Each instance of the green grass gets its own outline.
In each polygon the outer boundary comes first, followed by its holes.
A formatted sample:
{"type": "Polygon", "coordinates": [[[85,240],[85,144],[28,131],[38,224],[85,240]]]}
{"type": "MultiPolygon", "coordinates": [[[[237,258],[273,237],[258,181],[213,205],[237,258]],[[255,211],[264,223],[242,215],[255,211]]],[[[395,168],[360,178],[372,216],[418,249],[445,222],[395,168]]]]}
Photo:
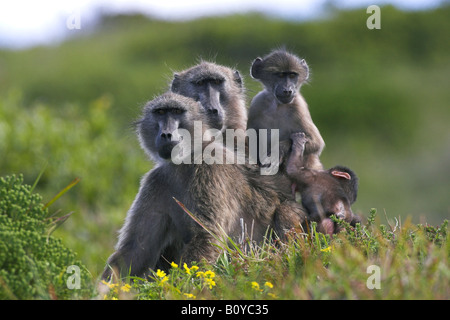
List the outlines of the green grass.
{"type": "Polygon", "coordinates": [[[314,224],[307,230],[292,230],[286,241],[268,240],[261,245],[257,245],[248,240],[238,246],[229,239],[229,245],[221,247],[223,253],[215,264],[174,265],[168,273],[157,270],[147,279],[129,277],[121,285],[107,284],[112,290],[104,291],[100,297],[106,299],[128,298],[145,299],[182,299],[186,300],[197,299],[229,300],[268,299],[282,300],[291,299],[450,299],[449,281],[450,277],[448,221],[444,221],[440,227],[417,225],[406,222],[402,224],[396,219],[385,224],[376,223],[376,210],[372,209],[367,224],[353,227],[341,222],[346,230],[332,237],[317,232],[314,224]],[[125,283],[129,284],[132,291],[124,293],[121,289],[125,283]]]}

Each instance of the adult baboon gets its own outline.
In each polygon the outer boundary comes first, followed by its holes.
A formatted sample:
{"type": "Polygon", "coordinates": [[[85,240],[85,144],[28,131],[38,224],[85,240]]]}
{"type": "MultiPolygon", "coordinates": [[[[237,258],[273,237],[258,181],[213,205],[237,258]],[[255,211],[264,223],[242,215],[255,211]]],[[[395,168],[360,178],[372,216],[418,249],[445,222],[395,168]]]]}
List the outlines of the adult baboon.
{"type": "MultiPolygon", "coordinates": [[[[319,159],[321,153],[325,145],[318,129],[313,122],[306,102],[299,92],[300,87],[309,78],[309,69],[304,59],[300,60],[297,56],[284,50],[275,50],[263,58],[255,58],[251,68],[251,76],[264,85],[264,90],[260,92],[253,98],[249,111],[247,128],[257,129],[268,129],[268,137],[271,133],[271,129],[279,129],[280,151],[281,159],[285,156],[290,146],[290,134],[296,132],[304,132],[308,139],[304,154],[304,166],[313,169],[322,169],[323,167],[319,159]]],[[[271,150],[269,137],[267,143],[267,150],[271,150]]],[[[259,135],[259,139],[264,138],[259,135]]]]}
{"type": "Polygon", "coordinates": [[[242,78],[238,70],[206,61],[202,61],[198,64],[181,72],[176,72],[171,83],[171,91],[193,99],[200,102],[202,107],[206,114],[210,127],[222,131],[222,141],[230,150],[234,150],[236,154],[229,154],[229,158],[230,162],[242,164],[248,160],[247,139],[246,133],[247,119],[247,111],[246,106],[245,91],[242,78]]]}
{"type": "Polygon", "coordinates": [[[358,188],[358,179],[355,173],[347,167],[341,166],[336,166],[327,170],[318,170],[305,168],[303,165],[305,145],[307,138],[303,132],[291,134],[292,144],[292,149],[289,155],[286,165],[286,172],[288,176],[293,182],[292,187],[294,193],[297,188],[300,192],[303,206],[307,211],[311,220],[318,222],[319,230],[324,233],[332,234],[336,231],[336,227],[329,217],[333,215],[348,222],[353,225],[360,221],[358,217],[354,215],[351,209],[351,205],[356,201],[358,188]]]}
{"type": "Polygon", "coordinates": [[[175,73],[171,85],[171,91],[193,99],[200,102],[202,106],[206,111],[209,122],[211,128],[221,129],[239,129],[246,130],[247,122],[247,111],[245,105],[245,98],[242,78],[239,72],[230,68],[210,62],[202,61],[202,62],[186,70],[175,73]]]}
{"type": "MultiPolygon", "coordinates": [[[[122,276],[128,274],[141,276],[157,266],[162,268],[163,261],[183,261],[189,263],[203,259],[212,262],[218,257],[217,239],[185,213],[173,199],[177,198],[211,233],[220,235],[224,232],[234,239],[241,234],[240,219],[248,226],[252,226],[253,241],[262,241],[268,227],[272,227],[280,237],[286,228],[291,228],[304,222],[305,215],[300,205],[289,200],[289,182],[286,176],[261,176],[255,167],[242,165],[207,164],[203,161],[199,163],[190,158],[197,151],[195,142],[186,141],[188,136],[192,137],[200,135],[195,130],[200,122],[201,126],[200,138],[207,135],[207,119],[199,103],[190,98],[173,93],[167,93],[149,102],[145,107],[142,119],[137,122],[137,131],[142,148],[153,158],[158,158],[156,167],[143,177],[139,192],[128,213],[124,224],[120,231],[119,239],[115,251],[108,260],[108,264],[103,274],[103,278],[110,277],[114,269],[122,276]],[[180,154],[178,147],[185,142],[191,143],[195,152],[183,154],[189,160],[177,165],[173,162],[174,156],[180,154]],[[176,140],[184,132],[182,139],[176,140]]],[[[201,152],[212,145],[223,153],[232,152],[216,142],[210,142],[206,139],[201,145],[201,152]]]]}

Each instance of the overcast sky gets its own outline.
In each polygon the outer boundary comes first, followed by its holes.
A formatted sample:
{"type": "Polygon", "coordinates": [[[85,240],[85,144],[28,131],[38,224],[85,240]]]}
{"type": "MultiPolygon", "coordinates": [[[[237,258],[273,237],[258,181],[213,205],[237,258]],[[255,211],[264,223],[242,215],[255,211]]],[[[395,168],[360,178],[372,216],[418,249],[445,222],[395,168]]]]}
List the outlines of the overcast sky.
{"type": "MultiPolygon", "coordinates": [[[[192,19],[200,16],[235,13],[253,11],[258,11],[290,19],[309,19],[319,16],[323,5],[328,1],[324,0],[226,0],[222,1],[190,0],[160,0],[156,1],[130,0],[2,0],[0,4],[0,47],[9,47],[18,48],[43,43],[49,43],[53,41],[62,39],[68,30],[66,23],[71,17],[78,16],[81,28],[84,24],[94,20],[100,9],[109,13],[130,12],[139,12],[163,19],[192,19]]],[[[410,10],[419,10],[437,6],[442,0],[336,0],[331,2],[339,8],[349,8],[366,7],[372,4],[382,5],[388,3],[393,4],[400,8],[410,10]]]]}

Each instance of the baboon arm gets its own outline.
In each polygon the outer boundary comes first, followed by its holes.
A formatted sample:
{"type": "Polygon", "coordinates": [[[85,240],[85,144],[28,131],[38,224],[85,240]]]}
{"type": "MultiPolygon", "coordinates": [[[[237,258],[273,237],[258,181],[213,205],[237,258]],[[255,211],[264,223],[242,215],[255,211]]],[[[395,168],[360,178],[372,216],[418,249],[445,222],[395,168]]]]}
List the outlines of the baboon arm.
{"type": "Polygon", "coordinates": [[[300,107],[298,116],[302,124],[303,131],[306,135],[308,139],[308,143],[306,143],[304,151],[307,154],[315,154],[320,155],[320,154],[325,146],[325,142],[321,135],[319,130],[312,120],[311,114],[310,114],[308,106],[304,98],[300,95],[298,95],[297,103],[300,107]]]}
{"type": "Polygon", "coordinates": [[[153,201],[144,183],[127,215],[124,225],[120,231],[119,241],[116,246],[116,250],[108,260],[108,265],[105,270],[105,274],[108,274],[107,269],[118,270],[120,276],[129,275],[141,275],[147,272],[149,268],[154,268],[160,256],[163,249],[166,245],[168,240],[167,231],[169,222],[169,217],[161,213],[155,205],[157,201],[153,201]]]}
{"type": "Polygon", "coordinates": [[[133,275],[141,275],[148,272],[149,268],[153,269],[157,262],[164,246],[165,239],[164,228],[165,221],[161,221],[164,217],[153,212],[147,212],[145,219],[139,218],[140,214],[134,211],[132,217],[127,217],[127,221],[121,231],[121,235],[115,251],[108,261],[108,265],[114,269],[118,269],[120,276],[133,275]]]}
{"type": "Polygon", "coordinates": [[[217,258],[219,253],[218,250],[219,250],[214,244],[220,245],[216,239],[205,230],[201,230],[201,231],[197,233],[185,247],[182,256],[182,261],[190,265],[195,261],[199,263],[204,259],[209,263],[214,263],[217,258]]]}
{"type": "Polygon", "coordinates": [[[325,143],[317,127],[313,124],[312,124],[308,132],[308,138],[309,138],[308,142],[305,146],[305,152],[309,154],[313,153],[316,154],[320,155],[325,145],[325,143]]]}
{"type": "Polygon", "coordinates": [[[297,143],[294,140],[294,143],[292,143],[292,148],[287,160],[286,171],[289,176],[294,179],[297,180],[301,179],[301,175],[300,172],[301,172],[304,165],[303,153],[304,153],[305,146],[306,145],[297,143]]]}

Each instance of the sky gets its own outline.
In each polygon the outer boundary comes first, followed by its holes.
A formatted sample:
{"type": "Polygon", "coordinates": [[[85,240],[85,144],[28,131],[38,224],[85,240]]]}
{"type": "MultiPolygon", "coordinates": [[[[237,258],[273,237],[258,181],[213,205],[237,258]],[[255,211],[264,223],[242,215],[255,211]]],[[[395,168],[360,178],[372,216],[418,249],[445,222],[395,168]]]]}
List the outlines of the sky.
{"type": "Polygon", "coordinates": [[[250,11],[257,11],[276,16],[289,19],[310,19],[320,16],[321,10],[326,3],[331,3],[339,8],[359,8],[375,4],[380,6],[389,3],[406,10],[420,10],[437,6],[442,0],[284,0],[227,0],[223,1],[185,0],[146,1],[141,0],[13,0],[1,0],[0,5],[0,47],[21,48],[42,44],[49,44],[63,40],[70,30],[82,28],[96,19],[100,10],[107,13],[123,13],[138,12],[162,19],[192,19],[207,15],[242,13],[250,11]]]}

